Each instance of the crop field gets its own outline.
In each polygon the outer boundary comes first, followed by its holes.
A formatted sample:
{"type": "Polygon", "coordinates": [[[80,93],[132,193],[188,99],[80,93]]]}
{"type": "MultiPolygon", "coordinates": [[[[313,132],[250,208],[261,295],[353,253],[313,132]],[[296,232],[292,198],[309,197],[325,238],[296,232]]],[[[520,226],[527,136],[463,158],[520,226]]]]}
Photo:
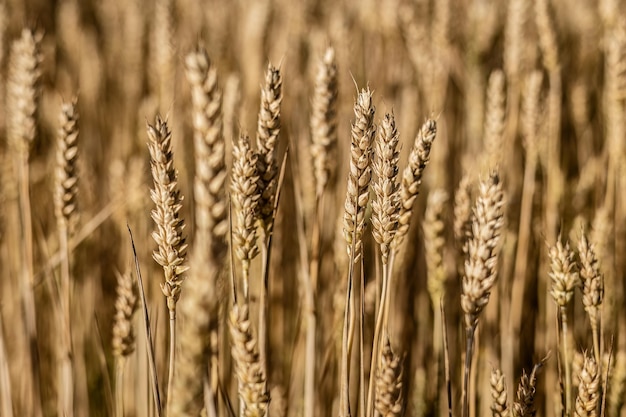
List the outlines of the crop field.
{"type": "Polygon", "coordinates": [[[626,389],[626,3],[617,0],[0,0],[0,417],[200,417],[624,417],[626,389]]]}

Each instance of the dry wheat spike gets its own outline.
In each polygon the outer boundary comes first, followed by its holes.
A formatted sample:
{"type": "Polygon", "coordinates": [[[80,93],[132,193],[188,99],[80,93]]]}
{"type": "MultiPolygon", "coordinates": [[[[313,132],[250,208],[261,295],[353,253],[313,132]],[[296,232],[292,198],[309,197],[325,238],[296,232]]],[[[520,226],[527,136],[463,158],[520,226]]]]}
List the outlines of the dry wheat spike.
{"type": "Polygon", "coordinates": [[[151,170],[154,186],[150,193],[155,206],[151,213],[157,229],[151,234],[159,248],[153,252],[153,259],[164,268],[165,282],[161,284],[161,288],[167,299],[167,304],[171,318],[175,318],[176,304],[180,296],[184,275],[188,268],[185,264],[187,246],[183,233],[185,224],[179,213],[182,207],[183,198],[177,186],[177,173],[174,167],[172,147],[172,136],[166,122],[157,116],[154,125],[148,125],[147,130],[149,140],[148,144],[151,160],[151,170]]]}
{"type": "Polygon", "coordinates": [[[351,148],[350,167],[344,211],[343,226],[344,237],[347,243],[347,248],[350,258],[357,262],[361,253],[362,235],[365,224],[365,212],[369,199],[369,186],[371,179],[371,169],[372,147],[376,129],[373,121],[375,110],[372,101],[372,95],[369,89],[361,91],[354,106],[355,121],[352,125],[351,134],[351,148]],[[354,246],[354,253],[351,251],[354,246]]]}
{"type": "Polygon", "coordinates": [[[503,226],[503,195],[502,186],[497,172],[493,172],[486,180],[480,182],[477,199],[473,210],[472,235],[468,242],[468,257],[465,262],[465,272],[462,285],[461,305],[465,315],[465,323],[467,328],[475,328],[480,314],[489,300],[490,292],[497,278],[498,251],[501,237],[501,230],[503,226]]]}
{"type": "Polygon", "coordinates": [[[375,398],[375,410],[383,417],[391,417],[400,416],[403,408],[402,382],[403,376],[403,365],[401,357],[395,354],[392,349],[388,338],[385,338],[381,355],[381,361],[377,371],[375,382],[375,387],[376,391],[375,398]]]}
{"type": "Polygon", "coordinates": [[[516,396],[516,400],[513,405],[513,417],[535,417],[536,411],[534,403],[536,390],[537,372],[542,365],[543,364],[537,364],[529,376],[524,369],[524,371],[518,385],[516,396]]]}
{"type": "Polygon", "coordinates": [[[599,396],[600,376],[599,370],[594,358],[584,353],[584,359],[583,366],[578,376],[579,381],[578,390],[578,394],[576,398],[575,413],[577,417],[597,417],[599,396]]]}
{"type": "Polygon", "coordinates": [[[578,245],[578,249],[580,260],[580,275],[583,295],[582,299],[585,309],[589,316],[593,331],[597,330],[599,316],[604,294],[604,278],[600,270],[599,262],[597,258],[594,245],[590,243],[585,233],[582,232],[578,245]]]}
{"type": "Polygon", "coordinates": [[[454,224],[453,226],[456,245],[466,257],[467,254],[467,242],[471,236],[471,230],[472,224],[471,220],[472,200],[471,189],[472,187],[470,175],[466,173],[462,176],[454,195],[454,224]]]}
{"type": "Polygon", "coordinates": [[[282,99],[282,77],[279,69],[269,65],[265,77],[265,84],[261,91],[261,101],[258,119],[256,142],[259,157],[258,158],[259,190],[261,190],[261,198],[259,202],[260,218],[263,230],[267,231],[271,229],[273,219],[274,201],[277,189],[277,179],[278,167],[276,157],[278,136],[281,126],[280,110],[282,99]]]}
{"type": "Polygon", "coordinates": [[[500,369],[493,369],[490,378],[490,382],[492,401],[491,409],[492,413],[492,417],[507,417],[509,411],[507,401],[507,393],[505,377],[500,369]]]}
{"type": "Polygon", "coordinates": [[[445,291],[446,272],[444,264],[445,234],[445,227],[444,218],[446,206],[449,197],[446,191],[442,189],[436,189],[429,193],[427,201],[423,224],[424,246],[427,271],[427,286],[433,307],[437,308],[439,302],[445,291]]]}
{"type": "Polygon", "coordinates": [[[574,254],[571,250],[568,242],[564,247],[560,239],[555,244],[549,248],[549,255],[551,267],[549,274],[552,281],[552,287],[550,293],[559,307],[564,309],[567,304],[573,295],[574,289],[578,282],[578,274],[574,270],[574,254]]]}
{"type": "Polygon", "coordinates": [[[118,358],[129,356],[135,350],[135,335],[132,322],[132,318],[138,307],[138,302],[135,284],[129,271],[123,274],[117,274],[117,298],[115,302],[115,313],[113,329],[113,337],[112,342],[113,354],[118,358]]]}
{"type": "Polygon", "coordinates": [[[398,148],[399,138],[393,114],[387,114],[384,118],[379,127],[375,143],[375,153],[376,157],[373,167],[376,178],[373,184],[373,189],[376,197],[372,203],[372,233],[376,241],[380,246],[383,265],[387,263],[390,250],[390,245],[397,230],[400,206],[400,199],[398,177],[398,166],[399,152],[398,148]]]}
{"type": "Polygon", "coordinates": [[[334,49],[330,47],[326,49],[322,59],[319,63],[315,79],[313,97],[311,105],[312,109],[310,121],[312,141],[311,151],[314,164],[314,175],[316,187],[316,195],[320,196],[334,173],[335,167],[334,155],[337,144],[337,97],[338,93],[337,76],[337,69],[334,49]]]}
{"type": "Polygon", "coordinates": [[[78,181],[77,172],[78,144],[78,114],[76,108],[76,100],[63,104],[61,109],[60,118],[60,126],[57,139],[57,145],[55,181],[54,198],[55,212],[59,229],[67,232],[70,239],[74,232],[78,218],[77,203],[78,181]]]}
{"type": "Polygon", "coordinates": [[[429,118],[422,126],[417,135],[410,153],[407,167],[403,171],[400,190],[401,200],[401,204],[398,227],[393,244],[397,247],[400,245],[409,229],[414,204],[420,189],[422,176],[425,168],[429,161],[431,148],[436,137],[437,127],[435,120],[429,118]]]}

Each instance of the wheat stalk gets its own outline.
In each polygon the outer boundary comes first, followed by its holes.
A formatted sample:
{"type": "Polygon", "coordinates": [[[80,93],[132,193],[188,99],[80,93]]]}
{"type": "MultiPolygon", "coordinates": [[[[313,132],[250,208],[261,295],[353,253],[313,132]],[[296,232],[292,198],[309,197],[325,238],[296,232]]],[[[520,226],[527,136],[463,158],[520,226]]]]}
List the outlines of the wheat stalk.
{"type": "Polygon", "coordinates": [[[185,264],[187,247],[183,233],[185,224],[179,213],[182,207],[183,198],[177,186],[177,173],[174,167],[172,147],[172,136],[166,122],[157,116],[154,125],[148,125],[147,130],[149,140],[148,144],[151,160],[151,170],[154,186],[150,193],[155,206],[151,213],[157,229],[151,234],[159,248],[153,252],[153,258],[163,268],[165,281],[160,285],[162,291],[166,298],[169,312],[170,334],[169,366],[168,381],[168,403],[170,402],[175,363],[176,339],[176,305],[180,297],[184,275],[188,268],[185,264]]]}

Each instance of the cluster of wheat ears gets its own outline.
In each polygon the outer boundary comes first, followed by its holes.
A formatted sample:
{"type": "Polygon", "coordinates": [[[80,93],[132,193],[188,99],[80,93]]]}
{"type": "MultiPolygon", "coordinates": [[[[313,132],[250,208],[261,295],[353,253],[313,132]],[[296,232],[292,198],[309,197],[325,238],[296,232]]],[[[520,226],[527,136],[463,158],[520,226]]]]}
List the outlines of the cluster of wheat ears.
{"type": "Polygon", "coordinates": [[[244,0],[199,2],[192,0],[0,0],[0,417],[26,416],[385,417],[392,416],[445,417],[623,416],[626,391],[626,133],[626,13],[620,0],[362,0],[244,0]]]}

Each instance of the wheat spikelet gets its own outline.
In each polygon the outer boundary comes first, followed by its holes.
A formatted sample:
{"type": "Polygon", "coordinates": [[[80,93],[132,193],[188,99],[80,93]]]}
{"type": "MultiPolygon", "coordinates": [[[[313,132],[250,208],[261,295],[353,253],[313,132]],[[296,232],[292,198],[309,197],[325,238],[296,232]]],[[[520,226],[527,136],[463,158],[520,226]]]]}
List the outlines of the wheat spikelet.
{"type": "Polygon", "coordinates": [[[492,417],[506,417],[508,414],[507,393],[505,377],[500,369],[493,369],[491,374],[490,381],[492,401],[491,409],[492,413],[492,417]]]}
{"type": "Polygon", "coordinates": [[[433,307],[436,308],[445,291],[446,272],[444,264],[444,255],[445,241],[444,230],[445,226],[444,221],[444,212],[449,198],[447,192],[442,189],[436,189],[430,193],[428,197],[423,225],[424,243],[425,255],[427,270],[427,286],[433,307]]]}
{"type": "Polygon", "coordinates": [[[229,325],[231,337],[232,356],[235,364],[235,370],[239,383],[239,395],[243,403],[243,417],[264,417],[269,403],[269,397],[266,386],[266,378],[260,361],[257,341],[252,332],[247,305],[233,305],[230,315],[229,325]]]}
{"type": "Polygon", "coordinates": [[[575,413],[576,417],[593,417],[597,416],[600,382],[600,373],[594,358],[584,353],[584,359],[583,366],[578,376],[579,381],[578,390],[578,394],[576,398],[575,413]]]}
{"type": "Polygon", "coordinates": [[[112,342],[113,354],[118,358],[127,357],[135,350],[135,335],[132,323],[132,318],[138,307],[138,301],[134,283],[131,274],[128,272],[123,274],[117,274],[117,298],[115,302],[115,314],[113,328],[113,337],[112,342]]]}
{"type": "Polygon", "coordinates": [[[372,167],[377,178],[373,185],[376,198],[372,203],[372,233],[376,241],[380,246],[383,265],[387,263],[391,244],[398,226],[398,219],[400,207],[398,176],[398,165],[399,153],[398,148],[399,136],[397,131],[393,114],[387,114],[380,125],[376,139],[375,146],[376,159],[372,167]]]}
{"type": "Polygon", "coordinates": [[[21,37],[12,43],[9,58],[7,81],[7,135],[9,144],[17,153],[28,153],[36,135],[36,118],[37,102],[39,94],[39,88],[38,84],[41,73],[40,67],[42,59],[40,45],[42,37],[40,33],[36,33],[28,29],[23,29],[21,37]]]}
{"type": "Polygon", "coordinates": [[[217,71],[210,61],[205,49],[199,46],[185,57],[185,73],[191,88],[191,96],[193,108],[194,144],[194,153],[196,169],[194,180],[195,220],[196,225],[193,256],[205,258],[209,262],[220,264],[224,258],[227,248],[225,239],[228,229],[225,185],[227,174],[225,162],[225,144],[222,131],[221,95],[217,85],[217,71]]]}
{"type": "Polygon", "coordinates": [[[404,238],[409,229],[414,203],[420,189],[423,172],[426,166],[429,161],[432,144],[435,139],[437,130],[436,122],[432,119],[428,119],[422,126],[416,137],[409,157],[408,164],[403,173],[400,190],[401,200],[401,204],[398,228],[394,242],[394,246],[398,247],[404,238]]]}
{"type": "Polygon", "coordinates": [[[231,178],[231,192],[235,210],[235,222],[233,230],[233,242],[235,246],[235,252],[242,264],[245,276],[249,268],[251,260],[259,253],[257,239],[255,223],[258,213],[258,207],[260,198],[259,181],[257,171],[257,156],[250,148],[250,141],[248,136],[242,134],[237,145],[233,149],[233,164],[231,178]]]}
{"type": "Polygon", "coordinates": [[[552,281],[552,287],[550,293],[554,299],[559,308],[565,308],[573,295],[574,289],[578,282],[578,274],[574,270],[574,253],[570,248],[568,242],[564,247],[559,238],[556,244],[550,247],[548,252],[551,266],[549,274],[552,281]]]}
{"type": "Polygon", "coordinates": [[[315,81],[312,103],[311,121],[310,119],[312,141],[311,152],[313,157],[315,182],[316,186],[316,195],[320,196],[334,173],[335,167],[334,155],[337,142],[337,118],[336,113],[338,89],[337,82],[337,69],[334,49],[330,47],[326,50],[317,70],[315,81]]]}
{"type": "Polygon", "coordinates": [[[400,416],[403,407],[402,390],[403,367],[401,358],[393,352],[388,338],[385,338],[381,355],[381,361],[377,371],[375,383],[376,394],[375,399],[375,408],[382,417],[400,416]]]}
{"type": "Polygon", "coordinates": [[[77,210],[77,195],[78,189],[77,164],[78,150],[77,146],[78,138],[78,114],[76,108],[76,100],[62,104],[60,119],[60,127],[57,138],[56,168],[54,198],[55,212],[59,229],[67,232],[69,238],[73,235],[77,220],[78,215],[77,210]]]}
{"type": "Polygon", "coordinates": [[[478,196],[473,211],[472,236],[468,242],[468,257],[465,262],[465,272],[462,285],[461,305],[465,315],[466,328],[475,328],[480,314],[489,300],[490,292],[497,277],[498,252],[500,241],[500,235],[503,224],[503,196],[502,185],[497,173],[493,172],[488,178],[479,184],[478,196]]]}
{"type": "Polygon", "coordinates": [[[265,84],[261,91],[261,101],[258,119],[256,142],[259,156],[258,161],[259,187],[261,191],[261,198],[259,202],[260,216],[262,227],[266,232],[271,228],[275,198],[277,189],[277,179],[278,167],[276,159],[276,148],[281,125],[280,110],[282,99],[282,78],[279,69],[269,65],[265,77],[265,84]]]}
{"type": "Polygon", "coordinates": [[[155,206],[150,215],[157,226],[152,236],[158,246],[157,250],[153,252],[153,259],[164,268],[165,282],[161,284],[162,293],[166,296],[170,317],[175,317],[176,304],[180,296],[182,283],[188,267],[184,265],[187,247],[183,233],[184,221],[179,215],[183,199],[177,186],[177,173],[174,167],[172,147],[172,136],[166,122],[157,116],[154,125],[148,125],[147,130],[149,140],[148,144],[151,160],[151,170],[154,186],[150,194],[155,206]]]}
{"type": "Polygon", "coordinates": [[[369,187],[371,176],[372,143],[375,135],[375,127],[373,120],[375,109],[372,103],[372,95],[369,89],[361,91],[354,106],[355,120],[352,125],[351,136],[351,155],[346,198],[344,206],[343,229],[344,237],[347,243],[347,248],[350,258],[356,262],[359,258],[361,251],[362,235],[365,224],[365,211],[369,198],[369,187]],[[354,253],[351,251],[354,246],[354,253]]]}
{"type": "Polygon", "coordinates": [[[580,273],[583,297],[582,298],[585,309],[589,316],[591,323],[592,329],[597,330],[600,308],[603,300],[604,292],[604,278],[600,271],[599,263],[595,251],[594,243],[590,243],[585,233],[583,231],[578,244],[578,249],[580,260],[580,273]]]}

